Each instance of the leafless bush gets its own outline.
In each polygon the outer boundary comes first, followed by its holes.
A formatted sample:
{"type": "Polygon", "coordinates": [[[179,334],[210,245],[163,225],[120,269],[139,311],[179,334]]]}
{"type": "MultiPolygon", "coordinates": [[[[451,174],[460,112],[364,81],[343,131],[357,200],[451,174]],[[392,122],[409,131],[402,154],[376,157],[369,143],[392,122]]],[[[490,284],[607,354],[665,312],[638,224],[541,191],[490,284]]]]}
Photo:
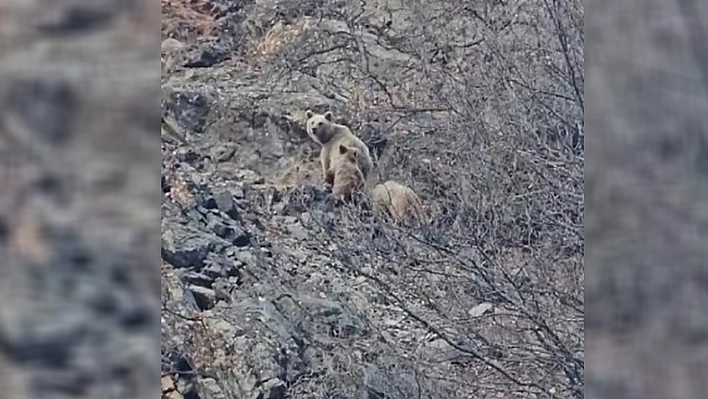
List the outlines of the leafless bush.
{"type": "MultiPolygon", "coordinates": [[[[292,44],[273,56],[272,68],[280,68],[283,76],[315,75],[333,95],[349,99],[353,119],[367,117],[389,123],[388,134],[394,141],[378,164],[380,175],[410,183],[425,199],[433,219],[428,226],[397,227],[354,214],[349,221],[358,228],[328,229],[339,249],[335,252],[350,269],[387,293],[386,298],[414,322],[458,351],[460,359],[448,368],[426,367],[425,359],[418,359],[419,371],[427,377],[463,387],[460,392],[512,392],[522,398],[533,393],[542,397],[583,397],[583,320],[584,185],[583,108],[583,3],[540,0],[513,6],[505,3],[414,2],[401,8],[375,12],[365,2],[348,8],[323,8],[292,44]],[[467,311],[479,303],[492,303],[497,309],[491,316],[471,317],[467,311]]],[[[414,348],[403,345],[398,349],[411,354],[414,348]]]]}

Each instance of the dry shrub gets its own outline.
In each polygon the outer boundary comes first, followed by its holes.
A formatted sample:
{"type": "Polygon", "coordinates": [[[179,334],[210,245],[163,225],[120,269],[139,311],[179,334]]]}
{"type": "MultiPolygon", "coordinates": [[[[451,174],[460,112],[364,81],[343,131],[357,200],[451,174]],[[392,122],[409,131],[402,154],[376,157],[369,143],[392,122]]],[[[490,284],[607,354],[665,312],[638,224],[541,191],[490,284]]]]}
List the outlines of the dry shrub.
{"type": "MultiPolygon", "coordinates": [[[[337,248],[334,252],[351,273],[366,277],[406,319],[459,351],[462,361],[425,367],[426,359],[420,357],[418,371],[429,380],[444,379],[460,392],[499,395],[581,398],[583,394],[584,242],[583,47],[582,4],[539,0],[516,5],[489,4],[473,7],[454,2],[414,2],[404,7],[407,24],[397,21],[391,31],[356,10],[321,9],[323,20],[279,54],[285,63],[274,63],[271,68],[290,68],[280,76],[314,75],[351,99],[384,98],[378,112],[392,141],[378,166],[381,176],[412,184],[430,208],[432,219],[430,225],[394,226],[355,210],[342,211],[335,226],[322,217],[322,230],[337,248]],[[469,316],[468,310],[480,303],[492,303],[496,311],[482,320],[469,316]],[[408,63],[396,63],[386,49],[407,55],[408,63]],[[333,32],[327,18],[342,21],[347,28],[333,32]],[[366,39],[372,31],[378,42],[366,39]]],[[[405,342],[381,348],[382,353],[402,352],[412,355],[416,349],[405,342]]],[[[373,309],[363,311],[376,321],[373,309]]]]}
{"type": "Polygon", "coordinates": [[[162,25],[161,30],[163,39],[177,35],[187,35],[196,37],[209,36],[213,35],[216,29],[216,22],[215,17],[208,12],[207,2],[202,0],[161,0],[162,10],[162,25]]]}
{"type": "Polygon", "coordinates": [[[293,40],[305,30],[305,24],[302,20],[295,23],[286,25],[281,22],[276,23],[273,27],[268,30],[263,37],[253,42],[252,48],[247,54],[247,59],[255,65],[262,65],[268,62],[274,54],[276,54],[284,47],[290,45],[293,40]]]}

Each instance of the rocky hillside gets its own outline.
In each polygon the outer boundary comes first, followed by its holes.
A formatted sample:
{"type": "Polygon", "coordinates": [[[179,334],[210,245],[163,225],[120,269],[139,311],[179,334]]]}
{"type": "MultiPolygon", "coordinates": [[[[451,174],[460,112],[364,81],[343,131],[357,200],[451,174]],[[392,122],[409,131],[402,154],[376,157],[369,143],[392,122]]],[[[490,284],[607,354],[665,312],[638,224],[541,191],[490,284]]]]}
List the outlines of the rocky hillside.
{"type": "Polygon", "coordinates": [[[162,390],[165,398],[582,398],[584,389],[583,144],[583,8],[581,2],[489,2],[309,1],[162,0],[162,390]],[[330,111],[364,140],[374,154],[377,180],[394,179],[411,187],[423,198],[428,220],[397,224],[363,206],[330,204],[320,178],[316,146],[304,132],[304,110],[330,111]]]}
{"type": "Polygon", "coordinates": [[[157,182],[160,174],[155,158],[160,144],[156,134],[159,95],[155,27],[159,12],[155,2],[114,0],[96,1],[9,1],[0,2],[0,219],[0,397],[9,399],[124,398],[155,398],[158,394],[157,379],[160,282],[158,278],[159,222],[157,182]]]}

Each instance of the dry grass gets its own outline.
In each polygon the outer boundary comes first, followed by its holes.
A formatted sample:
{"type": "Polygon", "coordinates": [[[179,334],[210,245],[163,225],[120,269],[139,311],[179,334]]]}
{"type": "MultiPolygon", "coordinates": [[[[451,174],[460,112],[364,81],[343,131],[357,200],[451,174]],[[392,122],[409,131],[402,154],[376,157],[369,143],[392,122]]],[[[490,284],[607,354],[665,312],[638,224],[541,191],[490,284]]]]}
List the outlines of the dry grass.
{"type": "Polygon", "coordinates": [[[205,10],[208,3],[202,0],[161,0],[162,12],[161,26],[162,38],[164,39],[173,35],[179,30],[186,30],[189,35],[194,37],[211,36],[215,34],[217,26],[215,17],[205,10]]]}
{"type": "Polygon", "coordinates": [[[268,63],[273,56],[277,56],[282,49],[292,44],[295,39],[306,30],[306,23],[303,21],[298,21],[294,23],[286,25],[281,22],[276,23],[272,28],[270,28],[262,38],[253,42],[251,46],[251,50],[247,53],[247,59],[255,65],[262,65],[268,63]]]}

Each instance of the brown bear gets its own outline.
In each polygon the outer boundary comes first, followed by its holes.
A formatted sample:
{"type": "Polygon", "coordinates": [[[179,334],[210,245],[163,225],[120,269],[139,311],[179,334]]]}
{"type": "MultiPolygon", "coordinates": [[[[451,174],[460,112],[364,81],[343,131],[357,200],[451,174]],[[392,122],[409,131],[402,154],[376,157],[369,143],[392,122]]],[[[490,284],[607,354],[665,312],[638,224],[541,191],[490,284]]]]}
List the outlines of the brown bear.
{"type": "Polygon", "coordinates": [[[330,167],[325,176],[325,182],[332,185],[332,194],[334,198],[343,200],[350,198],[354,192],[362,192],[365,178],[357,163],[359,156],[360,149],[355,147],[349,147],[340,144],[338,151],[338,162],[330,167]]]}
{"type": "Polygon", "coordinates": [[[410,188],[395,181],[389,180],[384,183],[376,185],[373,189],[371,193],[374,205],[378,209],[389,213],[394,219],[398,220],[414,218],[424,216],[421,201],[418,195],[410,188]]]}
{"type": "Polygon", "coordinates": [[[307,118],[306,129],[309,136],[316,142],[322,146],[320,156],[323,177],[326,181],[327,172],[334,166],[335,167],[344,154],[340,153],[340,146],[357,149],[357,165],[366,180],[373,169],[373,162],[368,147],[355,135],[351,131],[348,127],[333,122],[333,115],[329,111],[324,114],[316,114],[310,110],[306,110],[306,114],[307,118]]]}

